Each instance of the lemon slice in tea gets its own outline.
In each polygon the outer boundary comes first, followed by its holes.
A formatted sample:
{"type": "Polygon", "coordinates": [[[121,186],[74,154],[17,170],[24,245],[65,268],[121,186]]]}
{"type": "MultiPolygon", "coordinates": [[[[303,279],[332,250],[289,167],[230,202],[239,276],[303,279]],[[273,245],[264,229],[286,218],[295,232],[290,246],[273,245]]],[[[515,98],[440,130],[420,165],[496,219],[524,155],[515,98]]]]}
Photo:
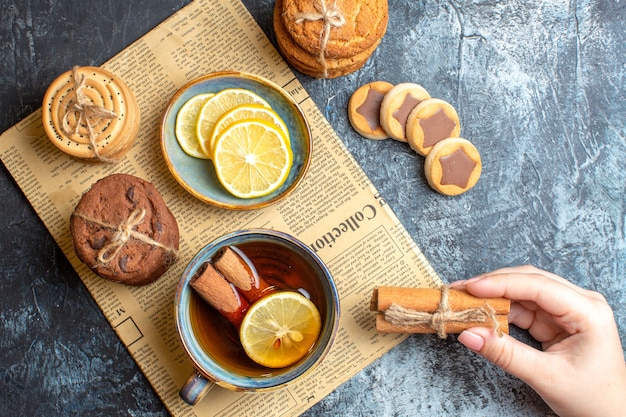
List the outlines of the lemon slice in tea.
{"type": "Polygon", "coordinates": [[[178,142],[184,152],[193,157],[204,159],[208,159],[207,155],[203,152],[200,146],[197,134],[197,122],[200,111],[205,102],[215,94],[212,93],[198,94],[192,97],[183,104],[177,114],[175,125],[175,135],[178,142]]]}
{"type": "Polygon", "coordinates": [[[211,157],[212,153],[209,148],[211,136],[214,126],[218,119],[225,113],[236,106],[244,104],[259,104],[268,107],[270,107],[266,100],[255,93],[249,90],[241,88],[229,88],[217,92],[214,96],[207,100],[201,109],[197,122],[196,128],[201,148],[207,157],[211,157]]]}
{"type": "Polygon", "coordinates": [[[267,195],[275,191],[286,181],[292,165],[293,155],[288,140],[279,128],[272,124],[260,119],[247,119],[233,123],[217,137],[213,157],[213,161],[218,179],[228,192],[239,198],[252,198],[267,195]]]}
{"type": "Polygon", "coordinates": [[[296,291],[282,291],[267,295],[259,300],[250,307],[243,320],[240,329],[240,340],[245,351],[252,360],[261,365],[271,368],[282,368],[293,364],[305,357],[318,339],[321,329],[321,318],[317,307],[306,297],[296,291]]]}
{"type": "Polygon", "coordinates": [[[289,140],[289,132],[287,127],[282,119],[272,108],[258,104],[244,104],[235,107],[225,113],[216,121],[209,140],[209,145],[205,145],[206,149],[211,150],[215,148],[215,142],[218,135],[234,122],[249,119],[262,119],[277,126],[285,135],[289,140]]]}

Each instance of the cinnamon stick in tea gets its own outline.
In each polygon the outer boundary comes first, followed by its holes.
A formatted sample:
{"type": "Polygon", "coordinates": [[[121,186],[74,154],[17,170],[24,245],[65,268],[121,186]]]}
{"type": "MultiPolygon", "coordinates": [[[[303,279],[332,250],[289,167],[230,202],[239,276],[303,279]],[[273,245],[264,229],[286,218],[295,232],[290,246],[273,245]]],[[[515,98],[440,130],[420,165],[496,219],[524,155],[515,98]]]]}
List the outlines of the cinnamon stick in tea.
{"type": "Polygon", "coordinates": [[[214,308],[234,325],[239,328],[249,304],[239,293],[236,288],[223,277],[213,266],[210,262],[204,262],[190,281],[189,285],[199,294],[201,298],[214,308]]]}
{"type": "Polygon", "coordinates": [[[444,338],[450,333],[459,333],[466,329],[473,327],[487,327],[492,328],[499,333],[508,333],[508,316],[510,309],[510,300],[503,298],[480,298],[472,295],[463,290],[456,290],[443,287],[439,289],[429,288],[380,287],[373,290],[370,309],[377,312],[376,321],[376,328],[379,333],[435,333],[444,338]]]}
{"type": "Polygon", "coordinates": [[[234,246],[226,246],[218,251],[213,258],[213,264],[218,271],[231,283],[239,290],[250,304],[272,291],[272,287],[257,273],[256,269],[252,263],[243,252],[234,246]]]}

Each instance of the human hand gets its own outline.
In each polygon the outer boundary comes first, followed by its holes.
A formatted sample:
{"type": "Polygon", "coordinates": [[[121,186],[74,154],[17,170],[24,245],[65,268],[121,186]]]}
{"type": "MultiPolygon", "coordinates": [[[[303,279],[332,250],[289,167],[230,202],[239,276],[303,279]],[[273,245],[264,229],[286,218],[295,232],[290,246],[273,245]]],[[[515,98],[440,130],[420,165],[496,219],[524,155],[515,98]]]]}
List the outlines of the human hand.
{"type": "Polygon", "coordinates": [[[512,301],[509,322],[528,331],[538,341],[542,343],[543,351],[539,351],[507,335],[500,337],[490,329],[477,327],[463,331],[458,337],[459,341],[467,347],[531,386],[557,414],[563,417],[602,416],[626,416],[626,365],[617,327],[610,307],[603,296],[596,292],[580,288],[558,276],[530,266],[501,269],[472,279],[451,284],[451,288],[463,287],[470,293],[479,297],[505,297],[512,301]]]}

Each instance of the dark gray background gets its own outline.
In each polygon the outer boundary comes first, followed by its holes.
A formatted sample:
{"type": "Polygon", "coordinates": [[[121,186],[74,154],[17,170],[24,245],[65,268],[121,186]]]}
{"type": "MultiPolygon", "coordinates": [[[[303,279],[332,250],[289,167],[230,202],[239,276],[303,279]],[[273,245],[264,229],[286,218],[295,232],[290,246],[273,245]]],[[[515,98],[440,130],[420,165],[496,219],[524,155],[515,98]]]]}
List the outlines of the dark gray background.
{"type": "MultiPolygon", "coordinates": [[[[623,343],[626,338],[626,210],[626,60],[626,2],[615,0],[542,1],[538,0],[479,1],[389,0],[389,31],[367,65],[359,72],[333,80],[317,80],[298,74],[300,80],[445,282],[465,278],[503,266],[531,263],[560,274],[580,285],[603,293],[615,310],[623,343]],[[485,170],[476,188],[459,197],[445,197],[430,190],[423,175],[423,160],[404,144],[392,141],[369,141],[357,136],[348,123],[346,108],[351,93],[361,85],[376,80],[420,83],[434,96],[451,102],[459,111],[463,136],[475,143],[482,155],[485,170]]],[[[168,414],[6,169],[1,167],[0,182],[0,416],[24,415],[161,416],[168,414]]],[[[46,88],[55,77],[75,65],[100,65],[188,2],[179,0],[91,1],[68,0],[54,1],[3,0],[0,4],[0,132],[39,108],[46,88]]],[[[453,336],[444,341],[428,336],[413,336],[321,401],[305,415],[550,416],[549,410],[529,388],[463,348],[453,336]]],[[[244,0],[267,35],[274,41],[271,19],[273,1],[244,0]]],[[[513,328],[514,336],[529,341],[527,333],[513,328]]]]}

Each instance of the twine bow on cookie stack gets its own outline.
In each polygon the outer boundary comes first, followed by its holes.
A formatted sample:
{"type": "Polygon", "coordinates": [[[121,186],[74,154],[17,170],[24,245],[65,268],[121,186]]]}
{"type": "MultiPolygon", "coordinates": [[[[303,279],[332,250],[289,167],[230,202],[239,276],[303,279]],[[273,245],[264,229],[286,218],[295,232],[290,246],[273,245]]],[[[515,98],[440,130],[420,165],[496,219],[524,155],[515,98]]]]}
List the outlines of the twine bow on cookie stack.
{"type": "Polygon", "coordinates": [[[121,173],[115,173],[105,176],[94,183],[82,195],[70,217],[70,229],[74,250],[79,260],[98,276],[107,280],[135,286],[145,285],[153,282],[165,273],[178,257],[179,241],[180,236],[176,219],[165,203],[163,197],[152,183],[134,175],[121,173]]]}
{"type": "Polygon", "coordinates": [[[343,26],[347,22],[337,6],[336,1],[334,1],[330,7],[326,7],[325,1],[321,0],[315,5],[319,12],[301,12],[296,15],[295,23],[300,24],[306,21],[312,21],[323,20],[323,29],[320,36],[320,49],[318,57],[319,61],[322,65],[324,79],[328,77],[328,70],[325,55],[331,29],[343,26]]]}
{"type": "Polygon", "coordinates": [[[97,137],[94,131],[93,125],[98,124],[102,119],[112,120],[118,117],[116,113],[101,106],[91,103],[83,93],[86,77],[78,72],[78,67],[74,67],[72,71],[75,86],[74,89],[75,102],[70,106],[66,110],[62,117],[62,130],[65,135],[69,137],[79,134],[81,127],[86,126],[88,131],[88,138],[96,159],[106,162],[114,162],[111,160],[101,155],[96,141],[97,137]],[[75,122],[73,128],[68,120],[72,114],[75,118],[75,122]]]}
{"type": "Polygon", "coordinates": [[[97,67],[75,67],[55,79],[46,92],[42,110],[42,118],[47,137],[63,152],[85,161],[113,163],[119,161],[132,146],[138,132],[140,117],[139,108],[134,96],[127,86],[116,75],[97,67]]]}
{"type": "Polygon", "coordinates": [[[322,0],[277,0],[275,4],[274,17],[274,27],[279,50],[294,68],[306,74],[319,78],[332,78],[348,74],[357,70],[363,66],[379,44],[386,30],[388,18],[387,0],[333,0],[329,2],[322,0]]]}
{"type": "Polygon", "coordinates": [[[178,251],[174,248],[168,247],[153,239],[148,235],[135,230],[137,226],[141,224],[146,214],[146,210],[142,208],[137,208],[131,212],[127,219],[116,225],[111,224],[85,215],[80,213],[74,213],[73,215],[77,216],[86,222],[94,224],[101,227],[109,229],[113,231],[109,243],[100,248],[97,254],[98,262],[103,265],[107,265],[115,259],[126,244],[132,239],[142,242],[155,247],[160,248],[170,254],[172,263],[176,260],[178,251]]]}

